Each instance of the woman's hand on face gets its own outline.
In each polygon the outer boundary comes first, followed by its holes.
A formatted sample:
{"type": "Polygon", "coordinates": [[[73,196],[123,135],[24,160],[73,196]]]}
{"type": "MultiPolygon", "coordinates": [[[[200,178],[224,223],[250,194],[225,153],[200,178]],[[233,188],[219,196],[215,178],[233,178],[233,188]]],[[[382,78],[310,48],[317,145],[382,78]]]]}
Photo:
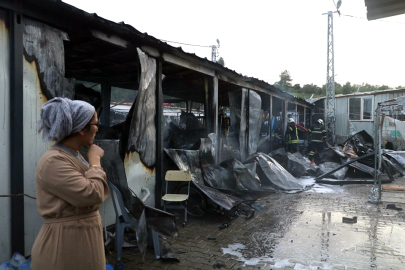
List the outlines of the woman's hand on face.
{"type": "Polygon", "coordinates": [[[104,155],[104,150],[98,146],[94,144],[92,144],[89,149],[87,154],[90,166],[91,165],[96,165],[100,166],[100,161],[101,159],[104,155]]]}

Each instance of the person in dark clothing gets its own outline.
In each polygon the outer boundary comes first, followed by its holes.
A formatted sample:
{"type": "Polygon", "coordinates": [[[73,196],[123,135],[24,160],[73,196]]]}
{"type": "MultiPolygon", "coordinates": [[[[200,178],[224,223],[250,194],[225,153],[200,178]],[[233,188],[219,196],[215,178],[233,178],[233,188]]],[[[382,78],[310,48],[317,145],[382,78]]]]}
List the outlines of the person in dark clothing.
{"type": "Polygon", "coordinates": [[[313,163],[315,153],[319,152],[325,149],[326,133],[323,120],[322,119],[318,119],[316,123],[312,128],[308,130],[310,135],[310,147],[309,158],[313,163]]]}
{"type": "Polygon", "coordinates": [[[298,132],[297,127],[293,118],[289,118],[288,121],[289,125],[287,126],[287,130],[286,135],[288,143],[288,150],[289,152],[294,153],[298,151],[298,140],[299,140],[298,136],[298,132]]]}

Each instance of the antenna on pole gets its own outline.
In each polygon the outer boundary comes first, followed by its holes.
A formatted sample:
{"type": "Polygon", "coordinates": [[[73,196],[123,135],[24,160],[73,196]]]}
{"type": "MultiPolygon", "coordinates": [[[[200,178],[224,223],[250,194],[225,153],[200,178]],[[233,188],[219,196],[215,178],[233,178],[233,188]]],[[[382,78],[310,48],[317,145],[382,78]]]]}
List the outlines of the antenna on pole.
{"type": "Polygon", "coordinates": [[[216,61],[218,54],[219,56],[218,49],[220,47],[220,43],[218,38],[216,41],[217,41],[217,45],[211,45],[212,51],[212,60],[215,64],[217,61],[216,61]]]}
{"type": "Polygon", "coordinates": [[[327,77],[326,88],[325,111],[325,126],[327,133],[328,139],[332,138],[332,142],[334,143],[336,142],[335,137],[335,84],[334,77],[335,79],[334,68],[334,48],[333,25],[333,13],[337,12],[340,15],[339,9],[343,1],[339,0],[336,7],[337,11],[334,12],[330,11],[328,13],[324,13],[323,15],[327,14],[328,16],[327,54],[327,77]]]}

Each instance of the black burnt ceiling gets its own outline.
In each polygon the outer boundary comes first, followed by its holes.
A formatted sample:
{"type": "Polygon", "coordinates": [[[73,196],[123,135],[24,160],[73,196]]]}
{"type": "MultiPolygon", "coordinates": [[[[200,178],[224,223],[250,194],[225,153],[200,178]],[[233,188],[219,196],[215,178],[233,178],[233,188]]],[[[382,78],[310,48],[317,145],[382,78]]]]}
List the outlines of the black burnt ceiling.
{"type": "Polygon", "coordinates": [[[136,49],[127,49],[93,37],[90,35],[82,35],[75,33],[69,33],[70,41],[65,41],[64,45],[65,49],[65,76],[69,78],[74,78],[80,80],[99,83],[108,83],[116,87],[137,90],[139,86],[139,62],[136,49]]]}
{"type": "MultiPolygon", "coordinates": [[[[176,65],[169,63],[162,63],[162,72],[165,76],[162,84],[163,94],[166,96],[174,97],[184,101],[192,101],[201,103],[205,103],[205,75],[195,71],[176,65]]],[[[164,102],[168,102],[168,100],[164,100],[164,102]]]]}

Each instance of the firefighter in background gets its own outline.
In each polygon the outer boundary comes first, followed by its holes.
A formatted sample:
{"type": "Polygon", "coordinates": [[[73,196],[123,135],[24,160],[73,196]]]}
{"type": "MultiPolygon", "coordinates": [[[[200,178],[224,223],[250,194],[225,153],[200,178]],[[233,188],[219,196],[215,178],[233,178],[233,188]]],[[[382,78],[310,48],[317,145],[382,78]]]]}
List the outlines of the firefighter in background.
{"type": "Polygon", "coordinates": [[[322,119],[318,119],[314,126],[310,129],[308,130],[310,135],[310,147],[309,158],[311,161],[311,163],[314,162],[314,157],[315,153],[319,153],[321,151],[325,149],[325,142],[327,138],[326,135],[326,131],[324,126],[324,122],[322,119]]]}
{"type": "Polygon", "coordinates": [[[294,153],[298,151],[298,139],[299,141],[298,134],[298,130],[296,124],[295,126],[295,121],[293,118],[289,118],[288,121],[288,123],[286,135],[288,142],[288,151],[292,153],[294,153]]]}

